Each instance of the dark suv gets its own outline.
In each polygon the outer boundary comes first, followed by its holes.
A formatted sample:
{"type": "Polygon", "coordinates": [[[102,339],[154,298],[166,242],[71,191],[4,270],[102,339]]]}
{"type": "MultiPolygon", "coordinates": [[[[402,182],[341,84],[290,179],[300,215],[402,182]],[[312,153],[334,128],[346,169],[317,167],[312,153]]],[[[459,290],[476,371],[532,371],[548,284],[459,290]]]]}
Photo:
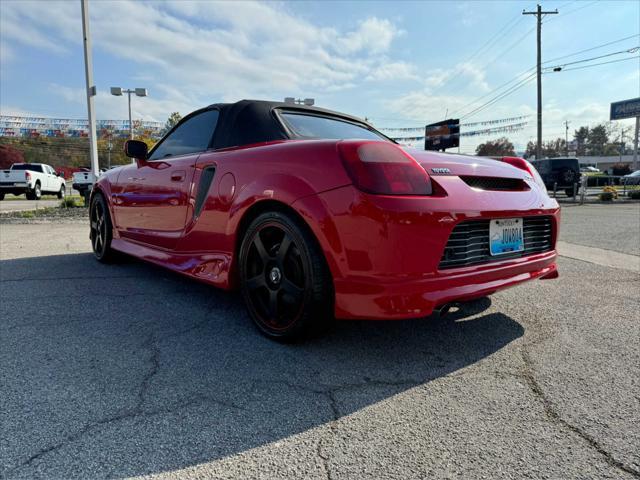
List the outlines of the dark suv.
{"type": "Polygon", "coordinates": [[[551,158],[549,159],[536,160],[531,162],[538,171],[544,182],[547,189],[552,190],[555,183],[557,188],[564,189],[567,196],[573,196],[573,184],[580,184],[580,173],[579,162],[577,158],[551,158]]]}

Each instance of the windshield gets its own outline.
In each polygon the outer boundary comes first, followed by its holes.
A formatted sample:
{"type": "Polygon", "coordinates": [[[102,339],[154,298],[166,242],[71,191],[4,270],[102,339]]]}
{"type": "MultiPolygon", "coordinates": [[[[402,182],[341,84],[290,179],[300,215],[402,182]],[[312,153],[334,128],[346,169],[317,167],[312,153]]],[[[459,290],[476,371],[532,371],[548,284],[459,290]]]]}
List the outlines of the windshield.
{"type": "Polygon", "coordinates": [[[42,172],[42,166],[38,164],[37,165],[31,164],[16,164],[12,165],[11,170],[28,170],[38,172],[42,172]]]}
{"type": "Polygon", "coordinates": [[[316,139],[360,139],[389,140],[382,135],[370,129],[363,125],[341,120],[341,119],[295,112],[281,112],[280,115],[290,130],[298,137],[316,139]]]}

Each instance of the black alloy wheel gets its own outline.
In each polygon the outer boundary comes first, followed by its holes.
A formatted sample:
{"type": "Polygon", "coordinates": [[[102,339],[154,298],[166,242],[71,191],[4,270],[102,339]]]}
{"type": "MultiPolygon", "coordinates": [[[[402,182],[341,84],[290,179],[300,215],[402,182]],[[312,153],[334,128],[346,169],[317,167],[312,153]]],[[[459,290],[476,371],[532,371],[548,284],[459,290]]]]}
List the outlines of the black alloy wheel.
{"type": "Polygon", "coordinates": [[[94,255],[98,261],[106,263],[114,259],[114,252],[111,248],[112,232],[112,225],[108,208],[103,196],[99,193],[94,196],[91,204],[90,215],[90,238],[94,255]]]}
{"type": "Polygon", "coordinates": [[[248,228],[240,248],[240,271],[242,292],[249,314],[261,332],[271,338],[283,341],[298,340],[331,324],[333,317],[333,294],[331,278],[323,256],[315,239],[304,224],[293,215],[281,212],[268,212],[257,217],[248,228]]]}

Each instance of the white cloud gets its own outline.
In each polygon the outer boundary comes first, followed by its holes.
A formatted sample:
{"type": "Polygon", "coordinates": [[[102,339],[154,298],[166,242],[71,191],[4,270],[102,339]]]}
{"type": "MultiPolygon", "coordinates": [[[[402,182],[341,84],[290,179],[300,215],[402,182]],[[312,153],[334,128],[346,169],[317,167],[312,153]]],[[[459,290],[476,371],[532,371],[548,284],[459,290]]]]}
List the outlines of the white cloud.
{"type": "Polygon", "coordinates": [[[80,37],[81,26],[75,17],[79,18],[80,10],[79,4],[68,2],[51,1],[46,3],[34,1],[24,0],[17,2],[0,2],[0,24],[1,40],[3,44],[9,39],[21,44],[46,50],[51,52],[60,53],[68,52],[65,44],[76,34],[80,37]],[[47,28],[50,24],[56,27],[56,38],[47,35],[47,28]]]}
{"type": "Polygon", "coordinates": [[[389,48],[393,39],[401,33],[389,20],[372,17],[360,23],[357,30],[350,32],[338,39],[340,47],[349,53],[353,53],[368,50],[375,53],[381,53],[386,52],[389,48]]]}
{"type": "MultiPolygon", "coordinates": [[[[120,2],[90,2],[91,28],[94,51],[103,51],[116,58],[137,64],[147,78],[151,96],[143,100],[146,115],[166,117],[167,111],[161,113],[159,109],[168,108],[185,112],[191,108],[216,101],[230,101],[242,98],[282,98],[286,96],[314,96],[355,87],[363,80],[418,79],[414,67],[408,63],[389,60],[385,54],[402,31],[390,20],[372,17],[361,20],[353,29],[338,30],[319,26],[287,11],[286,4],[243,2],[120,2]]],[[[3,34],[14,41],[63,55],[80,45],[80,7],[73,2],[52,2],[34,4],[29,2],[2,2],[3,34]]],[[[56,85],[58,95],[64,101],[77,102],[78,96],[70,91],[73,87],[56,85]]],[[[96,104],[103,104],[99,93],[96,104]]],[[[95,78],[96,84],[100,87],[100,78],[95,78]]]]}
{"type": "Polygon", "coordinates": [[[420,76],[418,75],[416,67],[413,65],[402,61],[396,62],[383,63],[373,70],[371,72],[366,78],[368,80],[391,80],[395,81],[404,80],[420,80],[420,76]]]}

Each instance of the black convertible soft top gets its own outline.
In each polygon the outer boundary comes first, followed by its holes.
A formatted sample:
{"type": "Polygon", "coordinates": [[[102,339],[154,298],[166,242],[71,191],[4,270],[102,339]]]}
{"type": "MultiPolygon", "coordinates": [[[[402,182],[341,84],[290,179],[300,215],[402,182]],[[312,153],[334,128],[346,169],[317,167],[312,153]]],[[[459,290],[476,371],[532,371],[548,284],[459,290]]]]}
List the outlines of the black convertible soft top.
{"type": "Polygon", "coordinates": [[[278,118],[276,110],[280,109],[286,111],[296,111],[319,115],[336,117],[347,121],[365,125],[372,128],[368,123],[357,117],[321,108],[281,102],[254,100],[242,100],[235,103],[223,103],[213,104],[201,110],[216,109],[220,111],[217,128],[211,145],[215,149],[246,145],[256,143],[292,138],[278,118]]]}

